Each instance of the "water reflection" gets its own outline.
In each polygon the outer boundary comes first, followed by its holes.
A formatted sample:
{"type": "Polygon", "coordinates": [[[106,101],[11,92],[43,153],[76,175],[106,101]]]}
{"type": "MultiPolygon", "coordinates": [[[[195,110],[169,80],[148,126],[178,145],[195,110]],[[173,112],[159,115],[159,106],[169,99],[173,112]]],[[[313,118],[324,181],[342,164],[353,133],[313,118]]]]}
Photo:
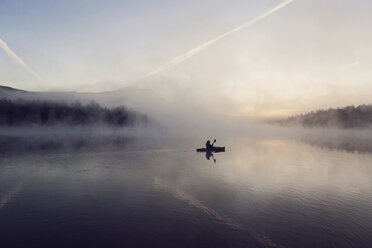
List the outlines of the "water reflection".
{"type": "Polygon", "coordinates": [[[12,186],[11,190],[6,193],[5,194],[1,199],[0,202],[0,211],[1,211],[3,207],[7,205],[8,201],[9,202],[22,190],[23,182],[19,182],[21,183],[17,183],[13,188],[12,186]]]}
{"type": "Polygon", "coordinates": [[[208,161],[209,159],[210,161],[211,157],[214,163],[215,164],[217,160],[215,159],[214,154],[217,153],[224,153],[224,151],[212,151],[214,152],[210,151],[203,152],[205,153],[205,157],[208,161]]]}
{"type": "Polygon", "coordinates": [[[214,157],[212,152],[208,151],[208,153],[207,151],[205,155],[207,160],[210,160],[211,156],[214,162],[215,163],[216,163],[216,159],[214,157]]]}
{"type": "Polygon", "coordinates": [[[295,137],[297,140],[317,146],[331,149],[336,150],[340,150],[349,152],[368,153],[372,153],[372,136],[369,131],[363,130],[359,131],[356,130],[352,131],[331,131],[327,133],[319,132],[314,131],[314,133],[309,132],[295,137]]]}
{"type": "Polygon", "coordinates": [[[103,135],[102,136],[96,135],[44,135],[40,136],[38,135],[8,136],[0,136],[0,156],[6,156],[24,154],[34,154],[67,153],[90,151],[107,150],[115,148],[125,149],[131,143],[135,141],[135,137],[125,136],[120,136],[113,135],[109,136],[103,135]]]}
{"type": "Polygon", "coordinates": [[[155,177],[154,184],[155,187],[165,191],[165,192],[169,193],[174,197],[185,202],[190,205],[194,207],[199,209],[208,215],[225,224],[230,228],[234,230],[237,230],[246,232],[250,235],[265,247],[280,247],[284,248],[284,246],[275,244],[269,237],[262,235],[258,234],[251,229],[242,225],[235,220],[224,216],[220,214],[212,208],[205,205],[200,201],[191,195],[184,191],[170,184],[159,178],[155,177]]]}

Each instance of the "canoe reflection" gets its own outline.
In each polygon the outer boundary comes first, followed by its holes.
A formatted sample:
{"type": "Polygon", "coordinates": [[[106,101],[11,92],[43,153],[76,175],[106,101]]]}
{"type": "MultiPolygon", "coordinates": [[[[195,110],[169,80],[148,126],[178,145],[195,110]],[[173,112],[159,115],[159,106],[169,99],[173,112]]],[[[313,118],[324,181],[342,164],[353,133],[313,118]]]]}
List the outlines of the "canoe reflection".
{"type": "Polygon", "coordinates": [[[208,153],[207,151],[205,155],[207,160],[210,160],[211,156],[214,162],[215,163],[216,163],[216,159],[214,157],[212,152],[210,151],[208,151],[208,153]]]}

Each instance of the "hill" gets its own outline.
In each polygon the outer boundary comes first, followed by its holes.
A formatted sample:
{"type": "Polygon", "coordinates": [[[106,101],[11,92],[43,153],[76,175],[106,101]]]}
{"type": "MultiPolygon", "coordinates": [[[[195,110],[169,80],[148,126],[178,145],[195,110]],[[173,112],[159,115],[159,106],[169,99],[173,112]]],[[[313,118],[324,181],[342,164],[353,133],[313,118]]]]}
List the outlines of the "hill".
{"type": "Polygon", "coordinates": [[[127,87],[116,90],[94,93],[86,92],[64,91],[28,91],[0,85],[0,99],[16,100],[23,99],[21,100],[31,101],[35,100],[40,101],[53,101],[71,103],[79,102],[83,104],[88,104],[91,102],[95,102],[104,107],[112,107],[122,105],[127,108],[146,115],[157,121],[161,120],[170,113],[169,109],[172,105],[168,103],[161,97],[151,90],[134,87],[127,87]]]}

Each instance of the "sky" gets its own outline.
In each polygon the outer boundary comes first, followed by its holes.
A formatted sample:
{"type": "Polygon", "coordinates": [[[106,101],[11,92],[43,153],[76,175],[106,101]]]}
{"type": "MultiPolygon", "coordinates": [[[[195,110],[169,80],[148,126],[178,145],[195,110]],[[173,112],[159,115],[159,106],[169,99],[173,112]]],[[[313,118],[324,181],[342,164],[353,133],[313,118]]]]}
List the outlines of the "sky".
{"type": "Polygon", "coordinates": [[[175,0],[139,1],[57,0],[0,0],[0,84],[28,90],[107,91],[129,86],[149,88],[168,98],[187,92],[204,103],[218,107],[226,114],[248,116],[278,116],[295,114],[315,109],[369,103],[372,90],[372,15],[372,2],[368,0],[296,0],[253,24],[222,38],[179,63],[172,64],[172,60],[241,25],[250,21],[283,2],[279,0],[175,0]],[[150,74],[170,62],[171,66],[154,74],[150,74]],[[10,55],[11,50],[17,57],[10,55]]]}

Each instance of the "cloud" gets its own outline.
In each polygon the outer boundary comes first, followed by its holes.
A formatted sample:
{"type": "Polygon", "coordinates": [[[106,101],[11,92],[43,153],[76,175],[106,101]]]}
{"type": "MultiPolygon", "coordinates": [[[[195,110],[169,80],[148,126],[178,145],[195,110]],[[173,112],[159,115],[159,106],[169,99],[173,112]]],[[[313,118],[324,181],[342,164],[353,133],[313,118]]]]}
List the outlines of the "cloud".
{"type": "Polygon", "coordinates": [[[192,49],[185,53],[178,56],[174,58],[168,62],[162,65],[153,71],[147,74],[144,78],[146,78],[162,72],[179,64],[183,62],[202,51],[211,45],[220,40],[251,25],[255,23],[277,11],[294,1],[295,0],[287,0],[282,2],[273,8],[267,11],[255,18],[237,27],[218,36],[192,49]]]}
{"type": "Polygon", "coordinates": [[[43,81],[43,79],[27,65],[19,56],[12,51],[4,41],[0,38],[0,47],[5,51],[8,56],[24,68],[40,81],[43,81]]]}

